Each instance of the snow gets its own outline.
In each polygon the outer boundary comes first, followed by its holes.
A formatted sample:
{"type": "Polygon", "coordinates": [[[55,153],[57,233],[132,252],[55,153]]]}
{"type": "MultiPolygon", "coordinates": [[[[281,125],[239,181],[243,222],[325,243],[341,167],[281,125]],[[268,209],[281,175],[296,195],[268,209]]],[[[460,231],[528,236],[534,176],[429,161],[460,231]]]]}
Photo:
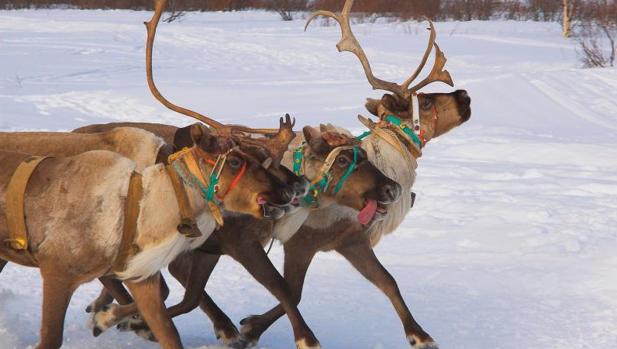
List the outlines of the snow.
{"type": "MultiPolygon", "coordinates": [[[[429,144],[420,162],[416,206],[399,231],[381,241],[376,253],[397,280],[414,316],[444,349],[513,348],[617,348],[617,129],[617,71],[611,69],[580,70],[574,41],[561,39],[558,23],[496,21],[492,22],[438,23],[439,41],[449,60],[447,65],[458,87],[467,89],[472,97],[473,116],[468,124],[429,144]]],[[[223,121],[273,127],[281,114],[291,112],[302,125],[330,121],[359,133],[362,129],[354,115],[363,112],[364,97],[380,97],[369,87],[354,56],[336,53],[339,28],[315,25],[303,34],[303,21],[282,22],[273,14],[258,12],[188,14],[180,23],[161,24],[155,54],[155,73],[160,89],[171,99],[223,121]]],[[[165,110],[154,101],[146,87],[143,65],[145,32],[142,22],[149,19],[151,13],[124,11],[31,10],[0,12],[0,130],[68,130],[85,124],[125,120],[187,124],[191,121],[165,110]]],[[[384,349],[408,348],[401,325],[387,298],[355,272],[339,255],[320,254],[310,269],[300,309],[325,348],[384,349]]],[[[37,271],[9,265],[0,276],[0,349],[29,347],[37,342],[40,317],[41,287],[37,271]]],[[[407,23],[355,24],[355,30],[380,77],[402,82],[416,66],[426,45],[425,24],[407,23]]],[[[235,322],[250,314],[265,311],[275,304],[273,298],[235,263],[225,257],[206,288],[235,322]]],[[[80,287],[71,304],[65,328],[65,348],[156,348],[135,336],[111,331],[94,340],[89,333],[84,307],[97,295],[97,282],[80,287]]],[[[186,346],[193,348],[214,348],[217,342],[208,320],[199,310],[176,320],[186,346]]],[[[291,348],[294,340],[285,317],[263,336],[260,345],[272,349],[291,348]]],[[[169,305],[181,299],[181,287],[174,282],[169,305]]],[[[282,261],[282,247],[276,246],[270,255],[279,267],[282,261]]],[[[445,86],[431,86],[427,91],[451,91],[445,86]]]]}

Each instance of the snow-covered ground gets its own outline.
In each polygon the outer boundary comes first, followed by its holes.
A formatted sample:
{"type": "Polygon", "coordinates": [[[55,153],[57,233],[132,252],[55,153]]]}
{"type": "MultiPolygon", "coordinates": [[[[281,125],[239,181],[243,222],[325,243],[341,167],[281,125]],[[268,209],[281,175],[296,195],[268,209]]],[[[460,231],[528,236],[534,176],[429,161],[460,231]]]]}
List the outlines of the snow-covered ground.
{"type": "MultiPolygon", "coordinates": [[[[472,121],[429,145],[420,163],[416,206],[399,231],[383,240],[376,251],[397,280],[416,318],[446,349],[549,348],[554,349],[617,348],[617,71],[610,69],[580,70],[574,41],[562,40],[558,24],[525,22],[472,22],[464,23],[437,23],[439,42],[449,58],[448,67],[458,87],[468,89],[474,101],[472,121]]],[[[224,121],[271,127],[284,112],[291,112],[302,125],[329,121],[361,132],[355,115],[363,112],[363,98],[381,94],[370,89],[354,56],[335,52],[339,28],[315,25],[305,34],[302,21],[283,23],[275,15],[260,12],[188,14],[181,23],[162,24],[157,42],[155,70],[160,88],[173,100],[224,121]]],[[[143,63],[145,30],[141,23],[152,15],[146,12],[108,11],[0,11],[0,130],[66,130],[89,123],[128,120],[187,124],[191,121],[165,110],[154,101],[146,88],[143,63]]],[[[387,299],[336,254],[321,254],[310,269],[301,309],[326,349],[393,349],[408,348],[398,319],[387,299]]],[[[11,265],[0,276],[0,348],[23,348],[37,343],[41,295],[38,272],[11,265]]],[[[356,24],[355,29],[373,63],[377,76],[401,82],[415,67],[426,44],[425,24],[379,24],[356,24]]],[[[233,262],[225,258],[208,286],[209,292],[236,322],[248,314],[262,312],[275,303],[272,297],[233,262]]],[[[65,334],[65,348],[156,348],[132,335],[110,332],[97,339],[91,338],[84,309],[100,287],[94,282],[78,290],[68,313],[65,334]]],[[[176,320],[186,345],[194,349],[217,343],[207,318],[197,311],[176,320]]],[[[289,323],[283,318],[262,338],[261,345],[273,349],[291,349],[293,342],[289,323]]],[[[174,283],[170,303],[181,299],[180,287],[174,283]]],[[[276,245],[271,256],[280,266],[282,249],[276,245]]],[[[429,91],[450,91],[446,86],[432,86],[429,91]]]]}

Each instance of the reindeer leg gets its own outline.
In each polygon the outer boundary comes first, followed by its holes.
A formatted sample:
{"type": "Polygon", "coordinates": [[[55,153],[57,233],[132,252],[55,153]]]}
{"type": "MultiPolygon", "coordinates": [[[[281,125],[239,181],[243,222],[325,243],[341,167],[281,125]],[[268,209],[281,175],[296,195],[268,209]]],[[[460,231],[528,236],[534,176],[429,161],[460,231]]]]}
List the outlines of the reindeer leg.
{"type": "MultiPolygon", "coordinates": [[[[91,324],[93,335],[97,337],[107,330],[126,321],[131,317],[139,314],[138,309],[138,304],[134,303],[124,304],[125,305],[117,304],[112,304],[104,306],[98,311],[93,314],[91,320],[91,324]]],[[[150,339],[150,337],[146,337],[146,339],[150,339]]]]}
{"type": "Polygon", "coordinates": [[[209,278],[216,264],[220,258],[220,255],[211,255],[197,251],[190,254],[186,254],[178,258],[169,265],[169,271],[185,288],[185,293],[182,301],[168,309],[168,313],[172,318],[190,312],[199,306],[202,293],[209,278]]]}
{"type": "Polygon", "coordinates": [[[206,291],[202,291],[200,303],[200,308],[205,312],[212,322],[217,339],[224,345],[234,348],[245,348],[248,346],[248,342],[240,334],[240,332],[229,317],[222,311],[209,295],[206,291]]]}
{"type": "MultiPolygon", "coordinates": [[[[99,279],[104,286],[102,293],[109,295],[119,303],[119,305],[108,305],[99,310],[93,317],[93,332],[96,337],[104,331],[117,324],[117,328],[121,331],[133,331],[139,336],[150,341],[156,341],[155,336],[141,317],[138,311],[137,306],[121,281],[113,277],[104,277],[99,279]]],[[[161,285],[161,293],[166,300],[169,294],[169,289],[162,275],[160,279],[161,285]]]]}
{"type": "Polygon", "coordinates": [[[416,349],[437,349],[438,345],[434,341],[429,334],[427,334],[415,320],[404,301],[397,284],[395,280],[380,262],[367,241],[358,244],[343,246],[335,249],[345,258],[367,279],[376,286],[389,298],[402,321],[407,337],[412,347],[416,349]]]}
{"type": "Polygon", "coordinates": [[[147,323],[156,337],[162,348],[167,349],[174,349],[183,347],[180,340],[179,335],[175,326],[167,314],[165,305],[163,301],[161,288],[160,273],[157,274],[143,281],[139,282],[125,281],[126,284],[134,298],[140,313],[147,323]]]}
{"type": "MultiPolygon", "coordinates": [[[[296,306],[300,303],[304,281],[309,267],[317,251],[308,249],[306,244],[294,244],[292,240],[284,245],[285,252],[284,269],[284,276],[291,291],[293,301],[296,306]]],[[[264,332],[275,322],[286,313],[280,304],[263,314],[250,316],[241,321],[241,333],[247,341],[256,343],[264,332]]]]}
{"type": "Polygon", "coordinates": [[[66,275],[62,275],[56,272],[48,272],[41,270],[43,281],[43,310],[41,331],[40,335],[41,339],[36,349],[57,349],[62,346],[63,338],[63,331],[66,312],[71,298],[76,288],[75,280],[66,275]]]}
{"type": "Polygon", "coordinates": [[[320,344],[304,320],[297,307],[290,290],[285,280],[278,272],[259,243],[251,241],[239,244],[234,247],[230,254],[233,258],[243,265],[249,273],[275,296],[288,316],[294,332],[297,349],[312,349],[321,348],[320,344]]]}
{"type": "Polygon", "coordinates": [[[124,305],[129,304],[133,302],[132,298],[123,286],[121,281],[112,277],[107,276],[99,278],[99,280],[104,286],[96,300],[93,301],[86,309],[87,313],[94,313],[105,310],[114,300],[117,300],[119,304],[124,305]]]}
{"type": "Polygon", "coordinates": [[[86,313],[95,313],[104,309],[105,307],[110,305],[114,300],[114,298],[108,290],[104,286],[100,292],[98,297],[85,308],[86,313]]]}
{"type": "Polygon", "coordinates": [[[218,262],[221,256],[217,254],[211,254],[195,251],[191,254],[187,254],[180,257],[170,264],[169,269],[170,273],[185,287],[186,291],[182,302],[170,308],[168,312],[172,317],[189,312],[199,306],[204,310],[211,320],[214,326],[214,331],[218,339],[226,346],[243,346],[239,332],[233,323],[224,312],[222,312],[210,297],[204,290],[205,286],[218,262]]]}
{"type": "MultiPolygon", "coordinates": [[[[186,291],[182,301],[167,309],[167,314],[171,318],[188,313],[199,306],[204,287],[221,255],[211,255],[194,251],[196,252],[184,254],[178,257],[170,264],[168,268],[171,274],[185,287],[186,291]]],[[[123,331],[131,330],[137,332],[139,336],[149,339],[153,337],[149,332],[148,326],[140,319],[130,319],[126,322],[124,322],[118,326],[123,331]]],[[[170,292],[163,278],[161,278],[162,284],[162,294],[170,292]]]]}

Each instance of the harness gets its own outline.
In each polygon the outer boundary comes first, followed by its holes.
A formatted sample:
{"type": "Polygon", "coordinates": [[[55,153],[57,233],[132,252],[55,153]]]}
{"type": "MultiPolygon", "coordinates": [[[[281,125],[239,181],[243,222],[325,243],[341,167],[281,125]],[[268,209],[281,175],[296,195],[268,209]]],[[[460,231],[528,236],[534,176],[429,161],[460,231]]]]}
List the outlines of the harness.
{"type": "MultiPolygon", "coordinates": [[[[422,149],[428,141],[426,138],[426,131],[421,127],[420,110],[418,96],[417,94],[412,94],[412,118],[411,125],[406,124],[402,119],[390,114],[380,117],[380,121],[376,124],[371,122],[367,119],[362,117],[360,121],[367,126],[370,130],[361,135],[358,139],[364,139],[373,133],[388,142],[404,156],[405,155],[398,141],[394,141],[390,135],[385,130],[389,130],[395,133],[397,138],[407,145],[407,149],[412,155],[417,158],[422,156],[422,149]]],[[[432,120],[434,129],[438,120],[439,114],[436,106],[433,106],[433,116],[432,120]]]]}
{"type": "MultiPolygon", "coordinates": [[[[319,206],[318,199],[319,195],[327,191],[331,183],[332,179],[331,169],[336,159],[341,152],[347,150],[353,150],[353,159],[346,171],[336,184],[333,190],[333,194],[337,194],[343,187],[345,183],[353,172],[357,167],[359,150],[358,146],[341,146],[332,150],[329,154],[315,177],[311,182],[308,194],[302,199],[302,206],[307,207],[316,208],[319,206]]],[[[303,175],[305,163],[304,157],[305,143],[294,150],[293,159],[293,172],[298,176],[303,175]]]]}
{"type": "Polygon", "coordinates": [[[198,190],[205,201],[219,226],[223,226],[224,222],[221,208],[222,202],[228,193],[237,186],[246,172],[247,166],[246,160],[242,165],[240,170],[223,193],[220,193],[220,185],[219,187],[220,176],[226,164],[228,155],[235,149],[232,149],[223,154],[219,155],[216,159],[212,159],[209,154],[197,147],[186,148],[170,156],[168,160],[169,164],[168,169],[177,194],[183,222],[179,228],[185,230],[193,230],[195,224],[192,218],[192,212],[189,212],[190,208],[184,207],[187,204],[180,204],[180,201],[188,202],[188,200],[181,200],[180,197],[186,195],[186,193],[178,195],[181,188],[177,185],[181,182],[198,190]],[[213,166],[206,181],[205,170],[198,160],[199,159],[213,166]]]}
{"type": "MultiPolygon", "coordinates": [[[[33,261],[37,261],[29,249],[25,210],[25,194],[32,175],[42,162],[53,157],[43,156],[34,156],[22,162],[14,172],[7,187],[6,196],[6,207],[5,211],[9,238],[5,240],[9,247],[24,254],[33,261]]],[[[139,213],[139,204],[143,196],[142,175],[136,172],[132,172],[130,180],[124,210],[124,215],[123,231],[118,254],[112,264],[111,271],[119,272],[125,269],[128,258],[138,252],[138,248],[135,244],[139,213]]]]}
{"type": "Polygon", "coordinates": [[[28,233],[25,218],[25,193],[31,177],[34,172],[42,162],[51,157],[30,157],[21,163],[14,172],[9,182],[6,193],[6,207],[5,211],[7,222],[9,238],[4,241],[10,248],[30,254],[28,242],[28,233]]]}

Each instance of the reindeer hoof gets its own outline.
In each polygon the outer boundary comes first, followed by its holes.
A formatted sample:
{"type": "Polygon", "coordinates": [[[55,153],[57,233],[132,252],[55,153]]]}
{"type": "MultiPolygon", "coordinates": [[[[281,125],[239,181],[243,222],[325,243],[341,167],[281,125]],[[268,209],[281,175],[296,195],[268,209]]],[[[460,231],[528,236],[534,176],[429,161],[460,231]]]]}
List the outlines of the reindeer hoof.
{"type": "Polygon", "coordinates": [[[256,344],[252,344],[250,343],[245,339],[241,337],[235,340],[235,341],[228,344],[226,344],[229,348],[236,349],[244,349],[253,347],[256,344]]]}
{"type": "Polygon", "coordinates": [[[255,315],[252,315],[240,321],[241,328],[240,329],[240,333],[243,339],[248,343],[248,348],[256,345],[264,331],[259,325],[259,321],[260,317],[255,315]]]}
{"type": "Polygon", "coordinates": [[[93,311],[93,307],[92,305],[88,305],[85,310],[86,313],[92,313],[93,311]]]}
{"type": "Polygon", "coordinates": [[[312,344],[308,341],[306,339],[296,340],[296,345],[297,349],[321,349],[321,346],[318,341],[312,344]]]}
{"type": "Polygon", "coordinates": [[[113,312],[115,305],[105,305],[99,311],[92,313],[89,323],[89,325],[92,329],[92,333],[96,338],[108,329],[112,327],[116,324],[113,312]]]}
{"type": "Polygon", "coordinates": [[[153,332],[149,329],[138,329],[140,330],[135,330],[135,334],[140,337],[148,341],[157,343],[158,341],[155,336],[153,332]]]}
{"type": "Polygon", "coordinates": [[[228,328],[215,328],[215,332],[217,339],[222,344],[227,347],[235,349],[242,349],[249,348],[255,345],[251,343],[245,338],[240,334],[233,324],[230,324],[228,328]]]}
{"type": "Polygon", "coordinates": [[[103,330],[99,329],[101,328],[95,327],[92,330],[93,336],[96,337],[97,337],[103,333],[103,330]]]}
{"type": "Polygon", "coordinates": [[[439,349],[439,348],[438,344],[431,339],[425,340],[423,341],[416,337],[412,335],[407,336],[409,342],[413,349],[439,349]]]}
{"type": "Polygon", "coordinates": [[[124,332],[132,331],[138,336],[149,341],[158,342],[153,333],[145,321],[138,315],[136,315],[131,317],[127,320],[117,325],[117,329],[124,332]]]}

